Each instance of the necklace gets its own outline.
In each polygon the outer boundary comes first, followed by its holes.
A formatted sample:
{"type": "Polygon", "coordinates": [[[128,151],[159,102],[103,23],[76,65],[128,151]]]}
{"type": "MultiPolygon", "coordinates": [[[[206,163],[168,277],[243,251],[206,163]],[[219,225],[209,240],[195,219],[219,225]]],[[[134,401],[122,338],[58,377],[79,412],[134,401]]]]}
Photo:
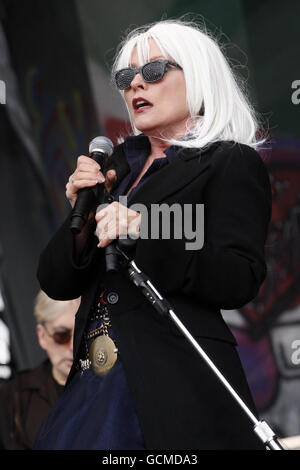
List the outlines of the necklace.
{"type": "Polygon", "coordinates": [[[104,299],[104,290],[100,296],[94,312],[91,319],[96,320],[100,319],[100,325],[93,330],[84,333],[86,354],[86,359],[85,363],[88,369],[90,366],[95,374],[101,377],[105,376],[114,365],[117,359],[118,349],[109,334],[108,328],[112,326],[108,312],[107,303],[104,299]],[[88,341],[95,338],[89,348],[88,345],[88,341]]]}

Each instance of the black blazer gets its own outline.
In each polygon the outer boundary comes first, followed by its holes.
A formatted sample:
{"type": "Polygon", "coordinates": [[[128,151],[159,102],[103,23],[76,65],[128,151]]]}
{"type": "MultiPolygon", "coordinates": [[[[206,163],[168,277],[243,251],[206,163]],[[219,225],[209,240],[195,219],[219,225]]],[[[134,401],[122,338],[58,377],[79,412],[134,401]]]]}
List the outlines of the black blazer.
{"type": "MultiPolygon", "coordinates": [[[[250,147],[230,142],[218,142],[205,149],[181,149],[174,160],[151,176],[132,198],[131,204],[142,203],[150,207],[150,203],[204,204],[204,246],[199,250],[185,250],[186,239],[157,240],[139,239],[136,246],[135,259],[137,266],[149,276],[153,283],[172,304],[177,315],[202,345],[249,405],[254,409],[250,393],[235,348],[235,339],[223,320],[219,309],[240,308],[255,297],[266,275],[266,265],[264,259],[264,246],[271,214],[272,199],[269,177],[261,157],[250,147]]],[[[75,263],[73,241],[68,218],[41,255],[38,273],[41,288],[51,297],[65,300],[82,296],[81,306],[76,316],[74,344],[75,364],[78,358],[81,340],[88,316],[100,279],[105,282],[107,291],[118,293],[118,302],[108,306],[119,349],[145,440],[148,449],[260,448],[260,444],[252,432],[252,425],[222,386],[168,318],[161,317],[122,272],[105,274],[103,249],[96,248],[97,239],[92,232],[83,257],[75,263]]],[[[124,158],[123,144],[116,148],[114,157],[124,158]]],[[[76,370],[74,365],[69,376],[69,382],[76,370]]]]}

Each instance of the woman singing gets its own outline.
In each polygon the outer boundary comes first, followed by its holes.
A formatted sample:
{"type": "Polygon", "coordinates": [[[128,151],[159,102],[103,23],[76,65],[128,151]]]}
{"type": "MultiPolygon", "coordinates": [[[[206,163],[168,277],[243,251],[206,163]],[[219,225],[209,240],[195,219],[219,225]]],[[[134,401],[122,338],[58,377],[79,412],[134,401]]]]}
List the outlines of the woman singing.
{"type": "Polygon", "coordinates": [[[269,178],[264,163],[256,150],[261,142],[257,140],[257,123],[254,112],[216,41],[194,24],[172,20],[162,21],[133,31],[120,46],[113,68],[113,78],[125,101],[132,126],[132,134],[113,150],[112,162],[126,161],[130,172],[122,179],[114,168],[104,174],[98,163],[88,156],[80,156],[66,186],[66,195],[73,208],[79,189],[105,182],[114,199],[107,207],[91,211],[86,225],[79,235],[72,235],[69,216],[41,255],[38,276],[42,289],[53,299],[83,298],[76,316],[74,340],[74,361],[65,391],[42,427],[36,445],[37,449],[260,449],[262,445],[253,432],[252,424],[227,391],[168,318],[159,314],[122,270],[106,273],[105,248],[119,236],[137,235],[134,261],[170,303],[181,320],[255,414],[255,408],[236,349],[236,341],[221,316],[220,309],[238,309],[255,298],[266,275],[264,249],[272,203],[269,178]],[[181,237],[174,236],[174,227],[170,226],[170,237],[141,236],[142,228],[151,217],[129,207],[138,203],[150,210],[156,204],[179,205],[183,212],[187,204],[192,208],[190,219],[197,225],[197,206],[204,204],[204,244],[187,247],[188,237],[184,229],[181,237]],[[127,195],[127,207],[117,199],[127,195]]]}

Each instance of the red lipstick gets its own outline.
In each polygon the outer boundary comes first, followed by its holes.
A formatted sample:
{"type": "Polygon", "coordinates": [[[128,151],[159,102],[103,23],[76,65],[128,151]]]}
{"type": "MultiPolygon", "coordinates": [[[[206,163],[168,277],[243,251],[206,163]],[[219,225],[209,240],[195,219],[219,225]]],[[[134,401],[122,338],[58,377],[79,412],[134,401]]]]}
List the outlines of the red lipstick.
{"type": "Polygon", "coordinates": [[[148,109],[154,105],[143,97],[137,97],[132,100],[132,106],[136,113],[139,113],[144,111],[147,109],[148,109]]]}

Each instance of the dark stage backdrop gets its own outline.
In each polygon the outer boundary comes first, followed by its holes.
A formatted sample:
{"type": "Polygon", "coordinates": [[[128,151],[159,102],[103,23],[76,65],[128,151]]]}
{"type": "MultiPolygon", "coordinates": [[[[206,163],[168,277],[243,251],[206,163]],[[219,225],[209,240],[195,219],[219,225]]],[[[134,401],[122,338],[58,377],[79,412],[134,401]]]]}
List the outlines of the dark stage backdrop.
{"type": "Polygon", "coordinates": [[[34,366],[44,357],[36,339],[33,312],[33,302],[39,288],[36,275],[39,254],[51,235],[69,212],[69,206],[64,195],[65,185],[79,155],[87,152],[89,141],[101,131],[97,126],[85,63],[81,36],[76,9],[73,0],[54,0],[50,2],[34,0],[1,2],[2,38],[2,52],[6,41],[5,62],[2,56],[1,70],[6,79],[6,104],[0,107],[0,131],[1,135],[0,158],[0,189],[1,211],[0,238],[3,255],[3,274],[10,301],[10,314],[7,319],[11,329],[12,350],[18,370],[34,366]]]}

